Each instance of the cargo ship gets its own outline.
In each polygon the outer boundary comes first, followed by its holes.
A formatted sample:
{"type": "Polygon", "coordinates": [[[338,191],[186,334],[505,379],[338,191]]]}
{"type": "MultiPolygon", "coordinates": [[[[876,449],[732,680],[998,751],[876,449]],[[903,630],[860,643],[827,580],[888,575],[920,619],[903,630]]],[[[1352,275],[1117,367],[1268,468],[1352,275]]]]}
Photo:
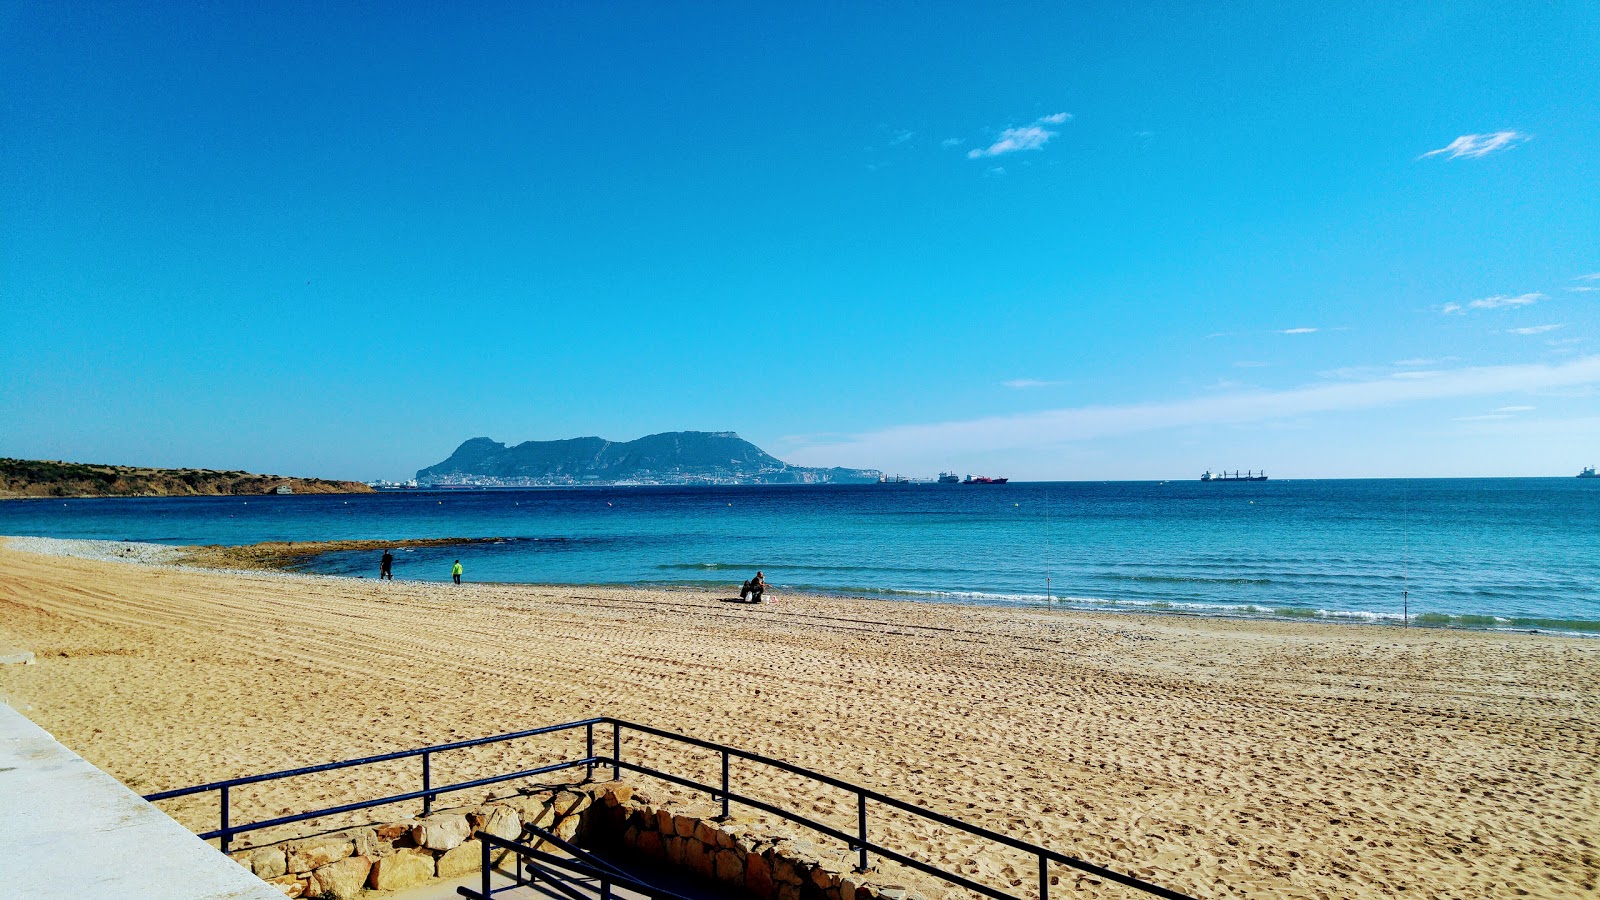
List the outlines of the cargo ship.
{"type": "Polygon", "coordinates": [[[1230,474],[1226,471],[1214,474],[1208,470],[1200,478],[1201,482],[1220,481],[1241,481],[1262,482],[1267,481],[1268,477],[1265,472],[1257,473],[1250,471],[1241,474],[1237,470],[1230,474]]]}
{"type": "Polygon", "coordinates": [[[969,474],[962,483],[970,485],[1002,485],[1008,483],[1008,478],[994,478],[983,476],[974,476],[969,474]]]}
{"type": "Polygon", "coordinates": [[[960,476],[954,473],[940,472],[937,482],[941,484],[953,484],[960,483],[960,476]]]}
{"type": "Polygon", "coordinates": [[[1596,468],[1592,466],[1583,468],[1581,472],[1575,477],[1582,478],[1597,478],[1596,468]]]}

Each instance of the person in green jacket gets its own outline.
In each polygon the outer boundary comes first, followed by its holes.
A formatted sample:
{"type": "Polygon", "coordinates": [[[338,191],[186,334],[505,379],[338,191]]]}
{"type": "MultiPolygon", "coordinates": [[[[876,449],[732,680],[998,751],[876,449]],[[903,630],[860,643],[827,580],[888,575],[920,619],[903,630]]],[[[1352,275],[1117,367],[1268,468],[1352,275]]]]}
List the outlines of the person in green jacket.
{"type": "Polygon", "coordinates": [[[454,583],[460,585],[462,578],[463,568],[458,558],[454,563],[451,572],[454,583]]]}

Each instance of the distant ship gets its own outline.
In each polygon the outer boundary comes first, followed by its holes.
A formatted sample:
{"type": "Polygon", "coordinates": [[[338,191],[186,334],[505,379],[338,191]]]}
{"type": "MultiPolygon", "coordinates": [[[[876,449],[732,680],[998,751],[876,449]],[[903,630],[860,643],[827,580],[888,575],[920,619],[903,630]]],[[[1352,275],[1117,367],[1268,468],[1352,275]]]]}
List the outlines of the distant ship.
{"type": "Polygon", "coordinates": [[[892,476],[884,475],[880,475],[878,479],[878,484],[900,484],[898,485],[911,484],[910,479],[898,475],[892,476]]]}
{"type": "Polygon", "coordinates": [[[970,485],[1001,485],[1008,483],[1008,478],[994,478],[983,476],[973,476],[969,474],[962,483],[970,485]]]}
{"type": "Polygon", "coordinates": [[[1582,478],[1597,478],[1596,468],[1592,466],[1583,468],[1581,472],[1575,477],[1582,478]]]}
{"type": "Polygon", "coordinates": [[[1208,469],[1200,478],[1201,482],[1220,481],[1267,481],[1268,477],[1264,471],[1258,474],[1251,471],[1242,474],[1237,471],[1232,473],[1222,472],[1213,475],[1208,469]]]}
{"type": "Polygon", "coordinates": [[[940,472],[938,479],[938,483],[943,484],[953,484],[960,483],[960,476],[954,473],[940,472]]]}

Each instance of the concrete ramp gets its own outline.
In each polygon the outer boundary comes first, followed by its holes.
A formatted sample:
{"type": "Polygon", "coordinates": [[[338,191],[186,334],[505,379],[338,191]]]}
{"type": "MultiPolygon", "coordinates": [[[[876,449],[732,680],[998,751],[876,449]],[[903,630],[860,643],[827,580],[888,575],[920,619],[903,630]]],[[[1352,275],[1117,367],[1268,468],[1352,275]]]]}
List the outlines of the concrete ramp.
{"type": "Polygon", "coordinates": [[[108,775],[81,758],[7,704],[0,702],[0,871],[1,894],[18,898],[147,898],[151,900],[282,900],[283,896],[108,775]]]}

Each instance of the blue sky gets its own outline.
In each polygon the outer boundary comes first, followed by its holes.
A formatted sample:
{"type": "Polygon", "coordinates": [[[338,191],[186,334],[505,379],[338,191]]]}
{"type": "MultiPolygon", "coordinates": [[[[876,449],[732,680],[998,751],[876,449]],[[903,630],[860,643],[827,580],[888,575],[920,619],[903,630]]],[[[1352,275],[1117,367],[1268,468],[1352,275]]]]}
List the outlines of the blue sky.
{"type": "Polygon", "coordinates": [[[1264,468],[1280,476],[1571,474],[1600,452],[1600,7],[1592,3],[1258,6],[1002,4],[671,7],[666,4],[444,7],[24,3],[0,11],[0,455],[357,477],[403,477],[478,434],[510,442],[591,434],[622,440],[665,429],[735,430],[788,460],[930,474],[944,468],[1031,478],[1190,478],[1203,468],[1264,468]]]}

